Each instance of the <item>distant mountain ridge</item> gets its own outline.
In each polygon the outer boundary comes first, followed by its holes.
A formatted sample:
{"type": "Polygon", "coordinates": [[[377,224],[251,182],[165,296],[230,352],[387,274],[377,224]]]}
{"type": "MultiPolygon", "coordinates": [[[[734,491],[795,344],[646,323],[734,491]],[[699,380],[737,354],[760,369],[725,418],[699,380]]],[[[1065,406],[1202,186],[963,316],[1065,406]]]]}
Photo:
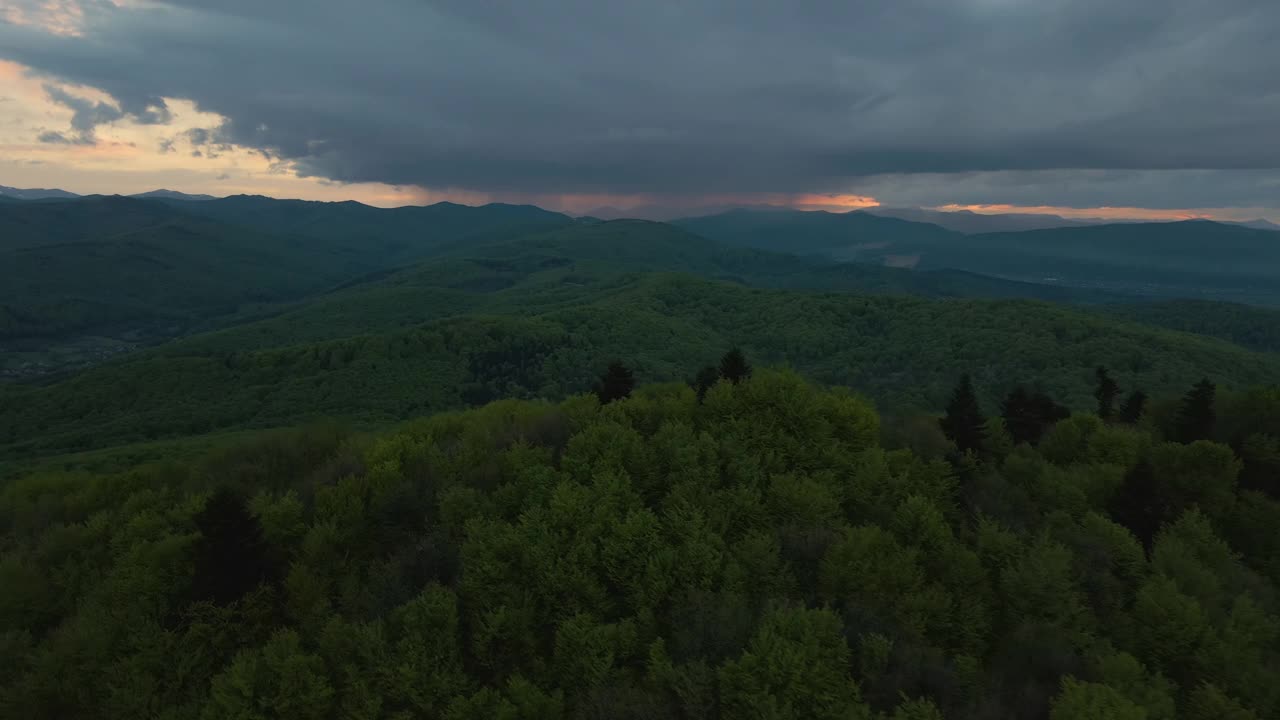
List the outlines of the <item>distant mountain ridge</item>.
{"type": "Polygon", "coordinates": [[[60,189],[23,189],[0,185],[0,197],[21,200],[34,200],[56,198],[64,198],[68,199],[81,197],[79,195],[60,189]]]}
{"type": "Polygon", "coordinates": [[[217,196],[202,194],[191,194],[165,189],[158,189],[156,190],[134,194],[129,197],[144,199],[148,199],[152,198],[188,201],[204,201],[217,199],[217,196]]]}
{"type": "Polygon", "coordinates": [[[953,269],[1020,281],[1081,287],[1160,298],[1211,299],[1280,306],[1280,233],[1208,220],[1084,225],[1013,232],[964,233],[927,223],[883,217],[868,212],[834,213],[815,211],[741,211],[677,221],[678,225],[703,236],[729,244],[845,260],[919,269],[953,269]]]}

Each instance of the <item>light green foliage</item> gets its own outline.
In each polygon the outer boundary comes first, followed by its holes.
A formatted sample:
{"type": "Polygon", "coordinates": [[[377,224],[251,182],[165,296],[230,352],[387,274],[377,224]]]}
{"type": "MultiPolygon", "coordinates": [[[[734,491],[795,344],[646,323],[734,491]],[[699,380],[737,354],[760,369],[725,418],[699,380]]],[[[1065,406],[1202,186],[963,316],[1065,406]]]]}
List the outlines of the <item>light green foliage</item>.
{"type": "Polygon", "coordinates": [[[741,657],[725,665],[720,673],[723,717],[728,718],[767,718],[771,720],[787,720],[803,718],[852,720],[867,717],[866,709],[861,703],[857,685],[848,674],[849,650],[843,638],[840,619],[831,612],[818,610],[779,610],[766,617],[759,631],[741,657]]]}
{"type": "Polygon", "coordinates": [[[1063,681],[1062,693],[1054,700],[1050,720],[1091,720],[1105,718],[1109,720],[1148,720],[1149,716],[1143,708],[1129,700],[1121,693],[1108,685],[1078,681],[1070,676],[1063,681]]]}
{"type": "Polygon", "coordinates": [[[252,720],[281,717],[298,718],[302,720],[319,720],[328,716],[333,700],[333,690],[329,685],[321,658],[302,650],[297,632],[290,630],[281,630],[262,649],[240,652],[227,670],[213,679],[210,703],[204,715],[209,718],[234,718],[238,720],[252,720]]]}
{"type": "Polygon", "coordinates": [[[912,699],[903,701],[894,711],[891,720],[943,720],[943,715],[933,702],[927,699],[912,699]]]}
{"type": "Polygon", "coordinates": [[[1090,444],[1094,435],[1104,428],[1102,421],[1094,415],[1075,415],[1058,423],[1046,433],[1039,446],[1040,451],[1046,459],[1058,464],[1068,464],[1086,456],[1086,449],[1090,444]]]}
{"type": "Polygon", "coordinates": [[[1259,720],[1258,715],[1211,683],[1203,683],[1192,690],[1183,717],[1187,720],[1259,720]]]}

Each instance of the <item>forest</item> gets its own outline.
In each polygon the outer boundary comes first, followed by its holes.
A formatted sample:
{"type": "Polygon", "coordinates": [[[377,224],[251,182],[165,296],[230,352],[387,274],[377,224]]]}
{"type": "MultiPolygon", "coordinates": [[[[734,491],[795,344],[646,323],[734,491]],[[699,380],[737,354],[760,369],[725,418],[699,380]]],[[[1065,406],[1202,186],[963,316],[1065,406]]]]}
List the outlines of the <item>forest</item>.
{"type": "Polygon", "coordinates": [[[116,354],[0,381],[0,718],[225,718],[701,718],[1265,720],[1280,709],[1280,362],[1276,309],[1021,281],[947,268],[917,270],[831,259],[846,222],[911,243],[949,243],[959,234],[890,218],[806,216],[789,246],[749,214],[675,223],[578,220],[524,206],[376,208],[240,197],[194,202],[91,198],[73,203],[5,203],[12,287],[0,304],[0,370],[61,347],[130,345],[116,354]]]}
{"type": "Polygon", "coordinates": [[[1096,367],[1091,410],[1072,413],[1043,392],[1016,385],[994,403],[980,399],[968,377],[957,378],[941,419],[893,428],[856,392],[813,384],[790,370],[762,367],[736,349],[681,383],[639,384],[624,360],[599,367],[593,390],[562,400],[501,400],[470,411],[435,414],[374,434],[323,424],[262,434],[201,455],[97,473],[45,471],[8,483],[0,493],[4,557],[0,567],[0,716],[29,718],[844,718],[1261,719],[1280,714],[1280,535],[1280,393],[1222,394],[1209,380],[1152,401],[1122,373],[1096,367]]]}

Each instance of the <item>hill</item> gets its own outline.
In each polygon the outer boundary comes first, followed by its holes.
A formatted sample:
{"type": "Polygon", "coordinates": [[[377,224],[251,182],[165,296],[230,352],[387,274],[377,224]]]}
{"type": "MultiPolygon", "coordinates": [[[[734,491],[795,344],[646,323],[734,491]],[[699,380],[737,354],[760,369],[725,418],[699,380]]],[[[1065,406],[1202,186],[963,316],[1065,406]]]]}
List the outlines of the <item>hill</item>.
{"type": "Polygon", "coordinates": [[[51,203],[22,203],[0,207],[0,340],[37,337],[52,338],[80,333],[127,332],[139,337],[172,335],[197,322],[236,310],[240,305],[291,299],[326,287],[359,270],[334,261],[297,239],[270,236],[186,215],[159,203],[115,197],[51,203]]]}
{"type": "Polygon", "coordinates": [[[354,204],[288,202],[254,198],[197,201],[94,196],[69,200],[11,202],[0,205],[0,346],[5,352],[0,371],[7,375],[30,376],[98,361],[104,356],[218,324],[238,312],[256,312],[265,305],[302,298],[431,255],[437,246],[471,236],[491,237],[571,222],[567,217],[530,208],[507,206],[470,207],[451,205],[390,211],[354,204]]]}
{"type": "Polygon", "coordinates": [[[1280,352],[1280,310],[1226,302],[1187,300],[1162,302],[1113,304],[1098,309],[1114,316],[1145,324],[1222,339],[1253,350],[1268,352],[1280,352]]]}
{"type": "Polygon", "coordinates": [[[950,298],[972,297],[1036,299],[1086,304],[1118,300],[1120,296],[982,277],[958,271],[919,272],[722,246],[667,224],[635,220],[621,220],[563,228],[511,238],[473,238],[440,248],[438,258],[397,272],[378,274],[279,311],[240,314],[226,330],[183,339],[172,346],[182,353],[192,348],[223,351],[259,349],[388,331],[462,314],[523,315],[600,300],[644,272],[680,272],[749,286],[803,291],[950,298]]]}
{"type": "Polygon", "coordinates": [[[867,213],[755,212],[742,211],[680,221],[681,226],[720,242],[750,247],[784,247],[840,259],[925,269],[957,269],[1002,278],[1165,298],[1214,299],[1280,306],[1280,234],[1271,231],[1200,220],[1165,223],[1126,223],[964,235],[921,223],[878,217],[867,213]]]}
{"type": "Polygon", "coordinates": [[[1122,374],[1124,385],[1161,393],[1179,390],[1208,374],[1227,387],[1280,382],[1280,357],[1252,353],[1224,342],[1150,328],[1042,303],[859,296],[751,288],[687,275],[602,273],[586,282],[567,265],[502,290],[482,302],[439,289],[440,314],[409,309],[394,284],[375,297],[398,325],[378,327],[367,319],[379,316],[360,304],[349,315],[328,308],[255,331],[250,325],[161,346],[47,385],[0,387],[0,458],[18,459],[218,430],[285,425],[324,415],[380,424],[427,412],[485,402],[498,397],[562,397],[589,387],[592,369],[612,358],[625,358],[645,380],[684,379],[692,365],[708,362],[729,346],[740,345],[761,363],[787,362],[819,381],[850,385],[893,407],[937,408],[943,404],[958,371],[971,371],[989,398],[1017,382],[1032,382],[1077,408],[1092,405],[1093,367],[1102,363],[1122,374]],[[317,338],[361,331],[369,333],[330,341],[317,338]],[[298,344],[281,346],[275,332],[298,344]]]}
{"type": "Polygon", "coordinates": [[[815,254],[836,256],[845,260],[858,260],[864,257],[882,258],[885,249],[901,245],[912,246],[918,243],[941,243],[959,235],[934,225],[857,212],[835,213],[822,211],[756,210],[741,209],[715,215],[675,220],[673,224],[710,239],[723,243],[803,255],[815,254]]]}
{"type": "Polygon", "coordinates": [[[205,194],[190,194],[172,190],[164,189],[159,189],[131,195],[130,197],[146,199],[150,198],[176,200],[191,201],[203,201],[216,199],[216,196],[205,194]]]}
{"type": "Polygon", "coordinates": [[[185,212],[268,233],[308,238],[338,250],[377,259],[376,267],[391,267],[428,257],[438,245],[475,235],[523,228],[540,229],[573,224],[572,217],[527,205],[490,204],[475,207],[446,202],[425,206],[378,208],[352,201],[330,202],[273,199],[269,197],[241,195],[201,202],[167,201],[185,212]]]}
{"type": "Polygon", "coordinates": [[[1103,221],[1074,220],[1050,214],[1016,213],[978,213],[966,210],[944,211],[914,208],[875,207],[860,212],[886,217],[892,217],[915,222],[930,223],[949,230],[970,234],[993,232],[1009,232],[1099,224],[1103,221]]]}
{"type": "Polygon", "coordinates": [[[67,199],[80,197],[76,194],[59,189],[32,188],[24,189],[0,185],[0,199],[25,200],[56,199],[67,199]]]}

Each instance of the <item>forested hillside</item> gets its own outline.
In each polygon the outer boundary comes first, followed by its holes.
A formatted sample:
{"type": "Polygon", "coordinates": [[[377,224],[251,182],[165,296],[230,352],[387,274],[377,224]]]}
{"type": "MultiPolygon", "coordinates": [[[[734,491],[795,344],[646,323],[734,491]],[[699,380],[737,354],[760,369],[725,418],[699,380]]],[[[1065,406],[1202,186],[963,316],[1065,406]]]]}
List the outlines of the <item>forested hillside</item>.
{"type": "Polygon", "coordinates": [[[449,204],[387,211],[353,203],[321,203],[237,197],[199,202],[98,196],[87,198],[6,203],[0,210],[0,342],[39,338],[20,347],[33,347],[84,334],[126,336],[144,340],[163,339],[260,304],[292,300],[430,256],[437,247],[470,236],[513,234],[572,222],[565,216],[532,208],[509,206],[469,207],[449,204]]]}
{"type": "MultiPolygon", "coordinates": [[[[1073,407],[1088,407],[1094,366],[1102,363],[1123,373],[1125,380],[1152,393],[1173,392],[1208,374],[1227,387],[1280,382],[1280,356],[1250,352],[1227,343],[1108,319],[1043,303],[874,297],[756,289],[684,275],[600,276],[588,297],[577,292],[582,281],[572,267],[562,267],[540,282],[501,293],[503,305],[433,321],[391,295],[361,311],[321,310],[264,326],[262,339],[252,340],[253,325],[228,331],[231,343],[213,335],[131,356],[50,385],[0,387],[0,459],[11,460],[219,430],[285,425],[327,415],[376,424],[506,397],[561,398],[589,387],[591,368],[613,357],[628,358],[645,381],[685,379],[690,361],[711,358],[725,346],[741,345],[764,363],[789,363],[817,381],[850,385],[891,407],[929,410],[942,406],[957,366],[971,367],[983,392],[993,397],[1015,383],[1035,384],[1073,407]],[[342,339],[273,347],[273,336],[359,332],[366,318],[381,317],[406,327],[342,339]]],[[[441,308],[462,296],[444,294],[441,308]]]]}
{"type": "Polygon", "coordinates": [[[980,407],[958,389],[942,428],[978,442],[963,456],[885,447],[872,405],[845,391],[816,389],[789,372],[755,371],[732,353],[698,385],[632,386],[627,367],[613,366],[592,394],[561,402],[504,400],[471,413],[437,415],[372,438],[321,427],[272,435],[202,458],[135,468],[116,475],[44,474],[9,483],[0,494],[4,557],[0,567],[0,715],[29,718],[623,718],[1103,718],[1262,719],[1280,714],[1280,579],[1276,474],[1274,437],[1236,438],[1245,460],[1205,436],[1229,440],[1244,419],[1251,433],[1280,431],[1280,399],[1273,393],[1228,406],[1198,390],[1165,414],[1107,421],[1087,413],[1047,426],[1025,403],[980,407]],[[1033,424],[1039,445],[1013,443],[1033,424]]]}
{"type": "Polygon", "coordinates": [[[680,226],[726,244],[775,248],[842,259],[924,269],[955,269],[1030,282],[1103,290],[1162,298],[1197,298],[1280,306],[1280,232],[1207,221],[1108,224],[966,235],[923,223],[859,213],[739,211],[679,221],[680,226]]]}

